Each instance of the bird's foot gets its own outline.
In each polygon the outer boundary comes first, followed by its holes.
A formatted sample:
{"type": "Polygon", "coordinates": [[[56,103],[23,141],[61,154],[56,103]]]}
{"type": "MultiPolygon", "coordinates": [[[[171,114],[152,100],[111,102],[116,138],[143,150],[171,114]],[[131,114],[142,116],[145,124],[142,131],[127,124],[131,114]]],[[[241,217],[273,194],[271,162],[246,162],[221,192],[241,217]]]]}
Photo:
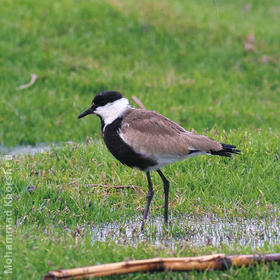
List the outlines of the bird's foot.
{"type": "Polygon", "coordinates": [[[141,224],[140,231],[143,232],[145,223],[145,220],[142,220],[141,224]]]}

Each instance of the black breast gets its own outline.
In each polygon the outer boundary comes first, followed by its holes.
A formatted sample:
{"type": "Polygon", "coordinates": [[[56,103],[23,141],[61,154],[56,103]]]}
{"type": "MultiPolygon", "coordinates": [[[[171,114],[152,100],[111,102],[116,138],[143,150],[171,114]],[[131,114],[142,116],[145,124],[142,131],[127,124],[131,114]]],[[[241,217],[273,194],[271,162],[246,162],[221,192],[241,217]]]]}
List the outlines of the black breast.
{"type": "Polygon", "coordinates": [[[103,137],[106,145],[109,150],[114,156],[116,158],[122,163],[128,166],[138,168],[143,171],[149,167],[153,166],[157,164],[154,160],[146,157],[136,152],[128,145],[122,140],[118,133],[121,127],[122,119],[123,118],[119,118],[110,124],[106,126],[105,130],[103,133],[103,137]]]}

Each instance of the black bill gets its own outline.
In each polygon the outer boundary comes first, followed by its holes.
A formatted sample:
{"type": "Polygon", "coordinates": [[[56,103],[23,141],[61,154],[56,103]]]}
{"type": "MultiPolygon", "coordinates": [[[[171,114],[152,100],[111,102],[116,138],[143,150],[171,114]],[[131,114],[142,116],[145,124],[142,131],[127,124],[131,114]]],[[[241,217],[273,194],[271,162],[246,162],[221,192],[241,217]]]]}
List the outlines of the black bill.
{"type": "Polygon", "coordinates": [[[93,114],[94,110],[91,106],[90,108],[89,108],[78,116],[78,119],[82,118],[89,114],[93,114]]]}

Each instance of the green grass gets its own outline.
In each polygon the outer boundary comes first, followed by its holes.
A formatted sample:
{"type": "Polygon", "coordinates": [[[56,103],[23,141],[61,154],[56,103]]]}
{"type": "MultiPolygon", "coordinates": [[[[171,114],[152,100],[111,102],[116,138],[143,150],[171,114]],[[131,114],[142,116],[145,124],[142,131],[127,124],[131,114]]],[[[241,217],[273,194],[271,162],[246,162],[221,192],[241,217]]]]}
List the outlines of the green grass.
{"type": "MultiPolygon", "coordinates": [[[[223,252],[227,253],[280,252],[280,245],[269,245],[256,249],[251,248],[219,246],[186,247],[183,251],[178,243],[174,248],[158,246],[144,242],[134,246],[118,245],[111,241],[92,243],[87,225],[131,219],[140,215],[145,203],[146,182],[144,174],[121,165],[107,151],[100,139],[100,124],[98,119],[91,117],[77,121],[77,115],[87,108],[95,94],[102,90],[119,90],[128,98],[135,94],[150,110],[155,110],[178,122],[187,129],[192,129],[226,143],[237,145],[244,152],[232,160],[202,156],[167,167],[163,171],[170,180],[170,210],[174,216],[185,214],[212,214],[228,217],[258,218],[270,216],[273,208],[279,213],[280,178],[279,155],[280,57],[279,53],[280,33],[278,21],[280,10],[279,1],[247,1],[251,9],[243,12],[244,1],[185,1],[181,0],[163,1],[110,0],[106,1],[40,1],[28,0],[20,1],[2,0],[0,6],[0,91],[0,144],[7,146],[22,144],[75,142],[74,144],[62,145],[42,154],[19,156],[8,162],[0,159],[0,185],[1,205],[4,205],[8,180],[12,181],[13,265],[13,274],[6,279],[38,279],[50,270],[118,261],[133,257],[137,259],[160,256],[187,256],[223,252]],[[122,190],[95,188],[86,185],[98,183],[112,185],[135,184],[144,192],[140,195],[132,189],[122,190]],[[24,90],[15,90],[18,86],[28,83],[33,72],[39,76],[34,85],[24,90]],[[249,34],[254,34],[253,51],[246,51],[244,46],[249,34]],[[9,180],[4,173],[10,162],[12,170],[9,180]],[[87,145],[85,137],[92,137],[87,145]],[[28,192],[30,185],[36,189],[28,192]],[[77,236],[77,228],[83,233],[77,236]]],[[[261,265],[256,268],[231,269],[223,272],[141,274],[131,275],[130,279],[197,278],[275,279],[280,277],[280,269],[275,265],[267,266],[261,265]]],[[[153,175],[155,194],[150,213],[154,218],[162,215],[163,195],[162,184],[157,175],[153,175]]],[[[0,210],[1,229],[0,246],[5,250],[5,213],[0,210]]]]}
{"type": "Polygon", "coordinates": [[[101,90],[112,89],[121,90],[128,98],[135,93],[148,108],[159,111],[179,122],[187,128],[203,129],[216,127],[223,129],[271,127],[278,128],[277,110],[279,102],[279,55],[278,51],[280,34],[277,21],[279,10],[278,1],[268,1],[265,6],[262,1],[253,1],[251,11],[242,13],[243,1],[194,1],[188,4],[178,1],[163,2],[145,1],[140,8],[133,1],[120,5],[112,4],[102,1],[49,1],[44,4],[31,1],[12,1],[3,0],[1,11],[1,40],[0,44],[1,58],[1,98],[0,143],[8,145],[42,142],[56,142],[68,140],[80,141],[90,134],[99,132],[99,122],[74,121],[79,112],[87,107],[95,94],[101,90]],[[31,73],[35,73],[40,77],[34,86],[23,91],[16,91],[17,86],[29,82],[31,73]],[[246,52],[243,45],[250,33],[255,33],[255,52],[246,52]],[[264,62],[264,55],[268,61],[264,62]]]}

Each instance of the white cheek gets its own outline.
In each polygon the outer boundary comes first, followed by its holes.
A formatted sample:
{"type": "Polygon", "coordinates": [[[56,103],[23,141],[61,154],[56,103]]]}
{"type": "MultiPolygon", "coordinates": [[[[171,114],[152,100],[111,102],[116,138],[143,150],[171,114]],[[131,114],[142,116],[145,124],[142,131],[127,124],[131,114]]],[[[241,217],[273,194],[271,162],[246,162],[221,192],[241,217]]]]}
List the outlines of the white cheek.
{"type": "Polygon", "coordinates": [[[110,108],[112,104],[112,103],[108,104],[104,105],[106,106],[98,107],[95,111],[95,113],[103,118],[103,119],[108,117],[110,113],[112,113],[110,109],[110,108]]]}
{"type": "Polygon", "coordinates": [[[128,100],[125,97],[114,102],[106,104],[106,105],[99,107],[95,110],[95,114],[99,115],[103,120],[105,125],[103,131],[107,125],[111,123],[118,118],[122,116],[129,106],[128,100]]]}

